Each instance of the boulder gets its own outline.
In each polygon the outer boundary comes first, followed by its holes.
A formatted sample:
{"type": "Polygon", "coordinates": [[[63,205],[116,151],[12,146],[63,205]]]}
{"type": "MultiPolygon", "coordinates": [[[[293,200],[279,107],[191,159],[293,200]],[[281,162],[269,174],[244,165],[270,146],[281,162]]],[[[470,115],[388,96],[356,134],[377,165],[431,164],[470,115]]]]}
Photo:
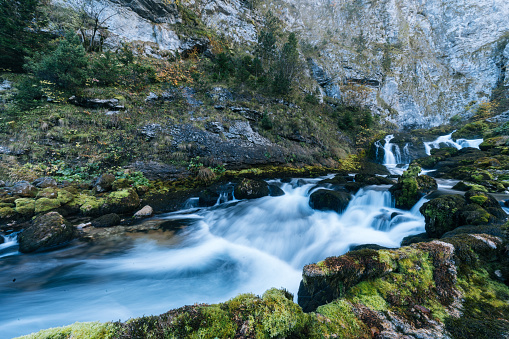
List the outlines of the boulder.
{"type": "Polygon", "coordinates": [[[31,198],[20,198],[15,200],[15,206],[16,204],[15,210],[17,213],[24,217],[30,217],[34,215],[35,211],[35,200],[31,198]]]}
{"type": "Polygon", "coordinates": [[[73,239],[78,230],[57,212],[49,212],[34,219],[29,227],[22,232],[18,237],[19,247],[19,251],[24,253],[35,252],[33,251],[48,249],[64,245],[73,239]]]}
{"type": "Polygon", "coordinates": [[[119,225],[121,221],[121,219],[118,214],[114,213],[110,213],[97,218],[91,221],[91,225],[94,227],[109,227],[117,225],[119,225]]]}
{"type": "Polygon", "coordinates": [[[137,208],[140,203],[140,199],[135,189],[134,188],[130,188],[112,192],[105,198],[105,203],[102,208],[107,212],[122,213],[126,213],[131,212],[137,208]]]}
{"type": "Polygon", "coordinates": [[[82,107],[96,109],[100,108],[113,109],[124,109],[124,107],[119,105],[119,100],[114,98],[110,99],[106,99],[88,98],[72,96],[68,99],[71,104],[82,107]]]}
{"type": "Polygon", "coordinates": [[[56,180],[50,177],[42,177],[37,179],[31,184],[39,188],[57,187],[57,183],[56,180]]]}
{"type": "Polygon", "coordinates": [[[116,179],[112,184],[111,188],[115,191],[127,188],[131,187],[130,186],[129,180],[125,178],[118,178],[120,179],[116,179]]]}
{"type": "Polygon", "coordinates": [[[268,185],[265,181],[244,178],[240,183],[236,185],[234,191],[234,195],[236,199],[254,199],[264,197],[269,195],[270,193],[268,185]]]}
{"type": "Polygon", "coordinates": [[[360,173],[355,175],[355,181],[363,186],[372,185],[392,185],[396,182],[395,181],[389,178],[373,175],[360,173]]]}
{"type": "MultiPolygon", "coordinates": [[[[469,203],[477,204],[485,210],[490,214],[490,222],[494,222],[501,223],[507,219],[507,215],[502,208],[499,202],[491,195],[481,191],[474,189],[472,189],[465,193],[465,200],[469,203]]],[[[464,224],[469,224],[468,222],[464,224]]]]}
{"type": "Polygon", "coordinates": [[[324,211],[331,210],[340,213],[345,210],[349,203],[351,199],[351,194],[341,191],[335,191],[323,189],[319,189],[311,194],[310,197],[309,204],[311,208],[324,211]]]}
{"type": "Polygon", "coordinates": [[[279,186],[273,185],[272,184],[268,186],[269,188],[269,195],[274,197],[281,196],[285,195],[285,193],[279,186]]]}
{"type": "Polygon", "coordinates": [[[394,198],[395,200],[395,207],[403,209],[410,209],[425,195],[437,189],[438,185],[434,179],[426,175],[418,176],[421,171],[420,166],[413,164],[402,175],[399,179],[397,184],[393,185],[389,190],[394,198]]]}
{"type": "Polygon", "coordinates": [[[423,204],[420,209],[421,214],[425,217],[425,229],[429,237],[435,238],[439,238],[445,233],[450,231],[459,226],[459,217],[458,212],[464,208],[466,204],[465,199],[460,195],[444,195],[423,204]]]}
{"type": "Polygon", "coordinates": [[[104,174],[103,174],[98,178],[94,184],[94,189],[95,187],[96,191],[101,193],[104,192],[110,191],[115,180],[115,176],[111,174],[106,173],[104,174]]]}
{"type": "Polygon", "coordinates": [[[151,206],[147,205],[145,206],[134,214],[134,218],[144,218],[152,216],[153,212],[153,210],[151,206]]]}
{"type": "Polygon", "coordinates": [[[44,198],[40,198],[35,201],[35,214],[47,212],[51,210],[59,208],[61,205],[60,201],[57,199],[44,198]]]}
{"type": "Polygon", "coordinates": [[[10,188],[11,193],[15,195],[18,195],[22,197],[31,197],[31,198],[35,197],[38,191],[36,187],[25,181],[21,181],[16,183],[10,188]]]}

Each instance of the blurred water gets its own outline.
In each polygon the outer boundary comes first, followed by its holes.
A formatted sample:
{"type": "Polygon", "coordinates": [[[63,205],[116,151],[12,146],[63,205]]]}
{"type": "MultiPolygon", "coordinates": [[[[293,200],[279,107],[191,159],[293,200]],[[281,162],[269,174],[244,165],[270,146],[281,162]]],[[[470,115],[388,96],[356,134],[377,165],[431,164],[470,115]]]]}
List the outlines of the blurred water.
{"type": "Polygon", "coordinates": [[[117,242],[103,246],[78,243],[56,251],[26,255],[18,254],[15,241],[11,240],[0,246],[0,256],[2,248],[10,248],[0,260],[0,333],[6,338],[29,333],[40,329],[70,324],[76,321],[109,321],[165,312],[170,309],[197,302],[212,303],[224,301],[241,293],[261,294],[270,287],[283,287],[296,294],[304,265],[321,260],[328,256],[344,254],[353,245],[371,243],[389,247],[398,247],[404,236],[424,232],[424,221],[418,210],[424,199],[409,212],[395,209],[387,187],[375,189],[366,188],[359,191],[342,214],[314,210],[309,207],[309,196],[319,179],[294,179],[291,183],[271,182],[280,186],[285,192],[284,196],[225,203],[206,209],[195,209],[158,216],[168,220],[174,220],[189,225],[169,240],[171,232],[139,237],[132,241],[117,242]]]}

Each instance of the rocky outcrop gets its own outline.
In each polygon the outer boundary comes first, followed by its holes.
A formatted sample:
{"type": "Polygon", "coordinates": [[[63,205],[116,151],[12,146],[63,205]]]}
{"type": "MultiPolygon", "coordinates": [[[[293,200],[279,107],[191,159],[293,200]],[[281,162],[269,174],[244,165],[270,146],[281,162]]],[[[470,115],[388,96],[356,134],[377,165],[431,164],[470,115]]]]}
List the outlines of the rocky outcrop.
{"type": "Polygon", "coordinates": [[[66,244],[74,238],[76,234],[76,228],[73,226],[57,212],[51,212],[40,216],[33,220],[30,227],[26,229],[18,236],[19,248],[20,252],[26,253],[52,248],[66,244]]]}

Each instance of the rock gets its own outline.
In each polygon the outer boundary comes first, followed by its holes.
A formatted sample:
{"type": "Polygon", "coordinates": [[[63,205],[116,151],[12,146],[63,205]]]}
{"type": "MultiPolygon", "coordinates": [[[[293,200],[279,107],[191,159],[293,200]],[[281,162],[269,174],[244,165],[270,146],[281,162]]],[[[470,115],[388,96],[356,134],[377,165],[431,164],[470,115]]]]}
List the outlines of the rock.
{"type": "Polygon", "coordinates": [[[427,242],[433,239],[429,237],[425,231],[424,233],[422,233],[415,235],[408,236],[404,238],[403,239],[401,243],[401,247],[408,246],[415,243],[426,242],[427,242]]]}
{"type": "Polygon", "coordinates": [[[120,224],[121,220],[118,214],[114,213],[109,213],[111,214],[106,214],[91,221],[91,225],[94,227],[109,227],[113,226],[118,225],[120,224]]]}
{"type": "Polygon", "coordinates": [[[395,199],[395,204],[396,208],[406,209],[410,209],[425,195],[437,189],[438,185],[434,179],[425,175],[418,176],[421,171],[420,166],[413,164],[403,174],[399,179],[397,184],[393,185],[389,190],[395,199]]]}
{"type": "Polygon", "coordinates": [[[72,96],[68,100],[70,103],[80,107],[96,109],[101,108],[112,109],[116,109],[120,108],[118,99],[104,99],[88,98],[72,96]]]}
{"type": "Polygon", "coordinates": [[[115,176],[111,174],[107,173],[103,174],[98,178],[94,184],[94,189],[95,187],[96,191],[101,193],[104,192],[110,191],[115,180],[115,176]]]}
{"type": "Polygon", "coordinates": [[[159,99],[159,98],[155,93],[151,92],[150,92],[148,96],[145,98],[145,102],[153,103],[159,99]]]}
{"type": "Polygon", "coordinates": [[[146,125],[139,129],[138,133],[143,136],[148,140],[154,139],[157,135],[162,129],[161,125],[159,124],[154,123],[146,125]]]}
{"type": "Polygon", "coordinates": [[[38,191],[36,187],[25,181],[22,181],[15,183],[14,186],[10,187],[10,190],[12,194],[18,195],[24,197],[35,197],[38,191]]]}
{"type": "Polygon", "coordinates": [[[30,217],[34,215],[35,211],[35,200],[31,198],[21,198],[15,200],[15,204],[16,204],[15,210],[16,212],[24,217],[30,217]]]}
{"type": "Polygon", "coordinates": [[[311,194],[310,197],[309,204],[311,208],[324,211],[331,210],[340,213],[345,210],[349,203],[351,199],[351,194],[345,192],[339,191],[335,191],[323,189],[319,189],[311,194]]]}
{"type": "Polygon", "coordinates": [[[153,212],[153,210],[151,206],[147,205],[145,206],[134,214],[134,218],[144,218],[152,216],[153,212]]]}
{"type": "Polygon", "coordinates": [[[153,161],[145,162],[138,161],[132,164],[131,164],[130,168],[136,171],[142,172],[145,177],[150,180],[160,180],[169,181],[177,179],[189,173],[185,168],[153,161]]]}
{"type": "Polygon", "coordinates": [[[395,181],[389,178],[374,175],[370,175],[361,173],[359,173],[355,175],[355,181],[363,186],[372,185],[391,185],[395,184],[395,181]]]}
{"type": "Polygon", "coordinates": [[[4,206],[6,207],[0,207],[0,219],[8,219],[14,216],[16,212],[12,207],[10,207],[4,206]]]}
{"type": "Polygon", "coordinates": [[[60,201],[57,199],[44,198],[40,198],[35,201],[35,213],[37,214],[46,212],[59,208],[61,205],[60,201]]]}
{"type": "Polygon", "coordinates": [[[460,222],[458,212],[464,208],[466,204],[465,199],[460,195],[444,195],[427,202],[421,206],[420,211],[424,216],[426,225],[425,226],[427,235],[432,238],[439,238],[445,233],[450,231],[459,226],[460,226],[460,222]]]}
{"type": "Polygon", "coordinates": [[[105,198],[105,203],[103,207],[104,211],[108,211],[118,213],[126,213],[130,212],[134,210],[138,207],[140,203],[140,199],[135,189],[134,188],[130,188],[112,192],[105,198]]]}
{"type": "Polygon", "coordinates": [[[479,191],[483,191],[487,192],[486,188],[482,187],[484,186],[474,184],[466,183],[461,181],[452,187],[452,189],[460,191],[465,191],[465,192],[473,188],[474,188],[479,191]]]}
{"type": "Polygon", "coordinates": [[[37,179],[31,184],[39,188],[57,187],[57,183],[56,180],[50,177],[42,177],[37,179]]]}
{"type": "Polygon", "coordinates": [[[355,182],[347,182],[344,186],[345,190],[353,194],[356,194],[362,187],[363,186],[359,183],[355,182]]]}
{"type": "Polygon", "coordinates": [[[272,144],[269,140],[263,137],[258,133],[253,131],[249,123],[245,121],[234,121],[229,128],[229,131],[222,134],[228,139],[237,139],[246,140],[252,144],[257,145],[268,146],[272,144]]]}
{"type": "Polygon", "coordinates": [[[274,197],[281,196],[285,195],[285,193],[279,186],[273,185],[272,184],[268,186],[269,188],[269,195],[274,197]]]}
{"type": "Polygon", "coordinates": [[[39,250],[48,249],[64,245],[73,239],[76,234],[76,228],[57,212],[50,212],[36,218],[36,219],[32,221],[31,226],[24,230],[18,237],[19,247],[19,251],[25,253],[33,252],[39,250]]]}
{"type": "Polygon", "coordinates": [[[214,133],[218,134],[223,132],[225,130],[220,122],[207,122],[205,125],[205,129],[213,133],[214,133]]]}
{"type": "MultiPolygon", "coordinates": [[[[229,102],[234,100],[234,96],[231,91],[225,88],[221,87],[214,87],[209,93],[209,95],[213,100],[217,102],[224,103],[229,102]]],[[[226,107],[222,106],[222,110],[226,107]]]]}
{"type": "Polygon", "coordinates": [[[363,244],[361,245],[354,245],[350,246],[349,251],[354,251],[367,249],[372,250],[390,249],[390,248],[382,246],[375,244],[363,244]]]}
{"type": "MultiPolygon", "coordinates": [[[[490,222],[495,222],[499,223],[504,222],[507,218],[507,214],[505,213],[497,199],[496,199],[491,195],[479,190],[472,189],[465,193],[465,198],[467,202],[479,205],[490,214],[490,222]]],[[[467,224],[472,224],[470,223],[464,223],[467,224]]]]}
{"type": "Polygon", "coordinates": [[[191,54],[196,52],[200,54],[204,53],[209,47],[210,40],[206,38],[190,38],[192,39],[187,39],[181,43],[180,50],[181,48],[181,55],[185,58],[189,57],[191,54]]]}
{"type": "Polygon", "coordinates": [[[268,185],[265,181],[250,179],[243,179],[240,183],[236,185],[234,191],[234,195],[236,199],[255,199],[270,195],[268,185]]]}
{"type": "Polygon", "coordinates": [[[127,188],[131,187],[130,186],[129,180],[125,178],[119,178],[114,181],[111,186],[112,190],[116,191],[119,190],[127,188]]]}

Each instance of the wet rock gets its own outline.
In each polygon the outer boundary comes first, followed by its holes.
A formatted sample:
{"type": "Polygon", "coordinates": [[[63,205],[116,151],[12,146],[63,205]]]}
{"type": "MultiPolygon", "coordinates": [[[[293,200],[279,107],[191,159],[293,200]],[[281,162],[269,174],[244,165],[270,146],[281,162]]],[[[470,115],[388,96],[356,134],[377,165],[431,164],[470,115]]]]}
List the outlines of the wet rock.
{"type": "Polygon", "coordinates": [[[255,199],[270,195],[268,184],[264,181],[251,179],[243,179],[240,183],[235,186],[234,193],[235,198],[240,199],[255,199]]]}
{"type": "Polygon", "coordinates": [[[64,245],[73,239],[76,234],[76,228],[57,212],[50,212],[40,216],[33,220],[30,227],[24,230],[18,237],[20,252],[27,253],[39,250],[48,249],[64,245]]]}
{"type": "Polygon", "coordinates": [[[269,185],[269,195],[274,197],[281,196],[285,195],[285,193],[279,186],[273,185],[269,185]]]}
{"type": "Polygon", "coordinates": [[[459,221],[460,223],[458,212],[464,208],[466,204],[465,199],[460,195],[444,195],[427,202],[421,206],[420,211],[424,216],[426,225],[425,225],[427,236],[434,238],[440,238],[443,234],[452,230],[458,226],[460,226],[459,221]]]}
{"type": "Polygon", "coordinates": [[[15,183],[14,186],[10,187],[10,190],[12,194],[21,196],[22,197],[35,197],[38,191],[36,187],[25,181],[22,181],[15,183]]]}
{"type": "MultiPolygon", "coordinates": [[[[492,195],[488,194],[483,191],[479,191],[474,189],[470,189],[465,195],[466,201],[470,203],[479,205],[483,209],[490,214],[489,218],[489,222],[497,222],[499,223],[504,221],[507,219],[507,215],[502,208],[497,199],[495,199],[492,195]]],[[[471,224],[466,222],[465,224],[471,224]]]]}
{"type": "Polygon", "coordinates": [[[144,162],[138,161],[129,166],[135,171],[142,172],[145,177],[150,180],[174,180],[187,175],[189,172],[184,168],[176,166],[153,161],[144,162]]]}
{"type": "Polygon", "coordinates": [[[110,191],[115,180],[115,176],[111,174],[107,173],[106,173],[104,174],[103,174],[98,178],[94,184],[94,189],[95,187],[96,191],[100,193],[110,191]]]}
{"type": "Polygon", "coordinates": [[[367,249],[372,250],[390,249],[390,248],[383,246],[375,244],[363,244],[361,245],[354,245],[349,248],[349,251],[354,251],[367,249]]]}
{"type": "Polygon", "coordinates": [[[111,109],[115,109],[124,108],[121,106],[119,106],[119,99],[104,99],[88,98],[72,96],[68,100],[70,103],[80,107],[96,109],[101,108],[111,109]]]}
{"type": "Polygon", "coordinates": [[[120,225],[121,219],[118,214],[114,213],[109,213],[111,214],[106,214],[91,221],[91,225],[94,227],[111,227],[116,225],[120,225]]]}
{"type": "Polygon", "coordinates": [[[57,187],[57,183],[56,180],[50,177],[43,177],[35,180],[32,184],[33,185],[39,188],[57,187]]]}
{"type": "Polygon", "coordinates": [[[474,184],[466,183],[461,181],[452,187],[452,189],[460,191],[465,191],[465,192],[473,188],[479,191],[488,191],[483,186],[474,184]]]}
{"type": "Polygon", "coordinates": [[[425,195],[437,189],[438,185],[434,179],[425,175],[418,176],[421,170],[420,166],[414,164],[410,166],[408,170],[404,172],[402,176],[398,179],[398,183],[392,186],[389,190],[394,198],[395,200],[395,207],[403,209],[410,209],[425,195]]]}
{"type": "Polygon", "coordinates": [[[363,186],[359,183],[355,182],[347,182],[344,186],[345,190],[353,194],[356,194],[362,187],[363,186]]]}
{"type": "Polygon", "coordinates": [[[151,206],[147,205],[135,213],[133,217],[136,218],[144,218],[152,216],[153,212],[153,210],[151,206]]]}
{"type": "Polygon", "coordinates": [[[376,176],[365,174],[360,173],[355,175],[355,181],[363,186],[372,185],[392,185],[396,183],[393,179],[374,175],[376,176]]]}
{"type": "Polygon", "coordinates": [[[321,189],[312,193],[310,196],[309,204],[311,208],[324,211],[331,210],[340,213],[345,210],[349,203],[351,199],[351,194],[346,192],[321,189]]]}
{"type": "Polygon", "coordinates": [[[431,239],[426,232],[422,233],[415,235],[408,236],[404,238],[403,239],[401,243],[401,247],[406,246],[408,246],[415,243],[426,242],[427,242],[433,239],[432,238],[431,239]]]}

